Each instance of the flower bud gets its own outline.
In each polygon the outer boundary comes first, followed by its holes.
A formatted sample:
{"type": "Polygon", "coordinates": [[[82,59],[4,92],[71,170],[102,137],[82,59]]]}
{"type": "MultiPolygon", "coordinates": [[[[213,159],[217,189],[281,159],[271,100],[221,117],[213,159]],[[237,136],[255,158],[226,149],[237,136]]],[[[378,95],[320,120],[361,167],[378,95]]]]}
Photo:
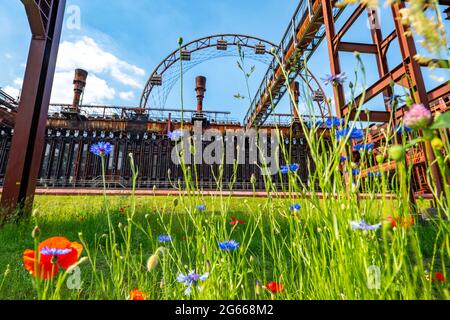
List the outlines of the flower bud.
{"type": "Polygon", "coordinates": [[[433,149],[440,151],[444,149],[444,144],[442,140],[439,138],[438,137],[434,138],[431,142],[431,146],[432,144],[433,149]]]}
{"type": "Polygon", "coordinates": [[[148,271],[150,272],[156,268],[158,264],[159,260],[159,258],[158,254],[153,254],[148,260],[146,266],[148,271]]]}
{"type": "Polygon", "coordinates": [[[400,161],[400,160],[404,159],[404,158],[406,154],[405,150],[402,146],[398,145],[394,145],[389,149],[389,153],[391,158],[396,161],[400,161]]]}
{"type": "Polygon", "coordinates": [[[376,156],[376,160],[378,164],[382,164],[384,161],[384,156],[380,154],[376,156]]]}
{"type": "Polygon", "coordinates": [[[261,295],[262,289],[261,283],[258,281],[256,281],[255,292],[255,293],[257,296],[261,295]]]}
{"type": "Polygon", "coordinates": [[[180,47],[183,43],[183,39],[184,38],[180,37],[178,39],[178,44],[180,47]]]}
{"type": "Polygon", "coordinates": [[[39,238],[39,237],[41,233],[40,228],[37,226],[36,225],[32,232],[32,238],[35,239],[39,238]]]}

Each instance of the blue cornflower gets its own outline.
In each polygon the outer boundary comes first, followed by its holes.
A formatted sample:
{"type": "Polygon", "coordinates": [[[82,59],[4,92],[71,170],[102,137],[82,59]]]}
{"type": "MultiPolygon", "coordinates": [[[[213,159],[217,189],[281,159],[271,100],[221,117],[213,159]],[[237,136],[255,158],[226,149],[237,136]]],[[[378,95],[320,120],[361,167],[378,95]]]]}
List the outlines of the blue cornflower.
{"type": "Polygon", "coordinates": [[[340,162],[344,162],[348,160],[347,157],[341,156],[340,158],[340,162]]]}
{"type": "Polygon", "coordinates": [[[206,205],[202,204],[203,205],[199,205],[195,208],[200,211],[205,211],[206,209],[206,205]]]}
{"type": "Polygon", "coordinates": [[[355,176],[359,175],[360,173],[360,169],[352,169],[352,175],[355,176]]]}
{"type": "MultiPolygon", "coordinates": [[[[209,275],[209,273],[204,273],[206,274],[200,275],[195,273],[195,269],[188,274],[184,276],[183,272],[178,275],[177,280],[179,283],[184,283],[186,286],[185,295],[187,296],[191,294],[192,288],[193,285],[197,285],[199,281],[204,281],[208,279],[209,275]]],[[[199,291],[201,289],[199,285],[198,287],[199,291]]]]}
{"type": "Polygon", "coordinates": [[[331,117],[333,118],[328,118],[325,123],[326,123],[327,128],[338,127],[344,124],[344,120],[339,118],[337,118],[331,117]]]}
{"type": "Polygon", "coordinates": [[[345,128],[337,131],[336,134],[337,139],[340,139],[345,138],[350,135],[350,139],[356,140],[358,141],[363,139],[364,137],[364,131],[362,130],[353,128],[351,131],[349,128],[345,128]]]}
{"type": "Polygon", "coordinates": [[[359,151],[363,150],[368,151],[373,149],[374,145],[374,143],[369,143],[371,144],[359,144],[354,146],[354,150],[358,152],[359,151]]]}
{"type": "Polygon", "coordinates": [[[219,242],[219,248],[223,251],[232,251],[237,250],[240,244],[234,240],[230,240],[232,241],[219,242]]]}
{"type": "Polygon", "coordinates": [[[407,134],[413,132],[413,130],[412,129],[405,126],[403,126],[397,125],[396,128],[396,132],[402,134],[407,134]]]}
{"type": "Polygon", "coordinates": [[[298,211],[302,208],[300,204],[295,204],[291,206],[290,205],[290,210],[293,211],[298,211]]]}
{"type": "Polygon", "coordinates": [[[65,255],[71,252],[73,250],[71,249],[59,249],[53,248],[45,247],[40,250],[41,255],[46,256],[58,256],[65,255]]]}
{"type": "Polygon", "coordinates": [[[288,174],[289,172],[289,167],[287,166],[281,166],[280,168],[280,172],[284,175],[288,174]]]}
{"type": "Polygon", "coordinates": [[[373,172],[375,173],[371,172],[368,172],[367,176],[370,177],[381,177],[382,175],[382,173],[380,172],[373,172]]]}
{"type": "Polygon", "coordinates": [[[99,142],[96,144],[92,145],[90,149],[91,153],[92,153],[98,156],[108,156],[112,151],[112,145],[108,142],[99,142]]]}
{"type": "Polygon", "coordinates": [[[383,225],[380,223],[375,225],[371,225],[367,223],[363,220],[362,220],[358,222],[352,221],[350,223],[351,225],[353,230],[359,230],[370,231],[374,231],[380,228],[383,225]]]}
{"type": "Polygon", "coordinates": [[[172,240],[171,236],[167,235],[160,235],[158,238],[158,242],[163,243],[168,243],[172,241],[172,240]]]}
{"type": "Polygon", "coordinates": [[[341,74],[333,75],[327,75],[326,78],[321,79],[325,81],[325,85],[332,84],[333,86],[342,85],[345,83],[347,77],[346,77],[345,73],[339,73],[341,74]]]}
{"type": "Polygon", "coordinates": [[[288,165],[282,166],[280,168],[280,172],[284,175],[289,174],[287,173],[291,172],[295,173],[299,169],[299,165],[297,164],[292,164],[288,165]]]}
{"type": "Polygon", "coordinates": [[[177,131],[168,132],[167,136],[170,140],[175,141],[179,140],[182,136],[183,134],[181,130],[175,130],[177,131]]]}

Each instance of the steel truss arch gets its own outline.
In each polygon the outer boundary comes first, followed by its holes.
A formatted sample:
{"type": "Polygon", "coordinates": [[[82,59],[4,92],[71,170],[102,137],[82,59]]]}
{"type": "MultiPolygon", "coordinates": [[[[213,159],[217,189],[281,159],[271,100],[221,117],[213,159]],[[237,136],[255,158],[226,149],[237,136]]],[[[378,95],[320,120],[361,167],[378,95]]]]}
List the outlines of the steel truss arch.
{"type": "MultiPolygon", "coordinates": [[[[194,67],[206,61],[217,58],[238,56],[238,50],[229,50],[229,47],[236,47],[240,46],[244,51],[247,58],[261,62],[267,65],[273,63],[272,47],[277,50],[278,46],[271,42],[257,37],[239,34],[219,34],[205,37],[194,40],[187,43],[180,48],[173,51],[164,59],[163,59],[153,71],[148,79],[141,96],[140,105],[140,109],[159,108],[165,108],[165,103],[170,92],[173,87],[179,79],[180,67],[179,60],[183,59],[183,72],[187,72],[194,67]],[[150,99],[155,104],[160,105],[149,105],[150,99]],[[201,54],[206,51],[204,55],[201,54]]],[[[307,85],[311,92],[317,92],[319,89],[324,98],[325,96],[324,91],[314,76],[308,69],[299,78],[307,85]]],[[[327,112],[323,110],[323,104],[317,103],[319,107],[321,116],[327,112]]]]}

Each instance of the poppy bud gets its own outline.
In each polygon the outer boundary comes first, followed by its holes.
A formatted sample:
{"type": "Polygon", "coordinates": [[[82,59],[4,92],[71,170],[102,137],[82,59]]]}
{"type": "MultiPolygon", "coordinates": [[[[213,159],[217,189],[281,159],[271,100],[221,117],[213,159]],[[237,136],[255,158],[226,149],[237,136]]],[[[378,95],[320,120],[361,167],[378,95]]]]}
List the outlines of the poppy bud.
{"type": "Polygon", "coordinates": [[[384,161],[384,156],[380,154],[376,156],[376,160],[378,164],[382,164],[384,161]]]}
{"type": "Polygon", "coordinates": [[[255,292],[255,293],[257,296],[261,295],[262,287],[260,282],[258,281],[256,281],[255,292]]]}
{"type": "Polygon", "coordinates": [[[434,138],[431,142],[433,149],[440,151],[444,149],[444,144],[442,140],[440,138],[436,137],[437,138],[434,138]]]}
{"type": "Polygon", "coordinates": [[[207,272],[210,272],[211,270],[211,264],[210,260],[206,260],[206,266],[207,272]]]}
{"type": "Polygon", "coordinates": [[[184,38],[180,37],[179,36],[178,41],[179,46],[181,46],[183,43],[183,39],[184,38]]]}
{"type": "Polygon", "coordinates": [[[396,161],[400,161],[400,160],[404,159],[405,155],[406,155],[405,151],[403,147],[399,145],[394,145],[396,146],[392,146],[389,150],[389,153],[391,158],[396,161]]]}
{"type": "Polygon", "coordinates": [[[32,238],[35,239],[39,238],[41,232],[38,226],[35,226],[35,227],[32,232],[32,238]]]}
{"type": "Polygon", "coordinates": [[[205,255],[206,253],[206,246],[203,242],[202,249],[202,254],[205,255]]]}
{"type": "Polygon", "coordinates": [[[158,254],[154,254],[148,259],[147,264],[147,270],[150,272],[155,269],[158,264],[159,260],[159,258],[158,254]]]}

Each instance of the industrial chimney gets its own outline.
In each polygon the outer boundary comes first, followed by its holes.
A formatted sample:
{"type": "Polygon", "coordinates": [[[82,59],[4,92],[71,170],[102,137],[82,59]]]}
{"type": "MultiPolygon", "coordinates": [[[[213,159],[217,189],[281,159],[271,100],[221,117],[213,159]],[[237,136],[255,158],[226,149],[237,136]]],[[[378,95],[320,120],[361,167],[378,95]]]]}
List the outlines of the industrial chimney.
{"type": "Polygon", "coordinates": [[[198,76],[197,78],[196,76],[196,90],[195,88],[197,95],[197,113],[202,114],[203,110],[203,102],[206,90],[206,77],[202,76],[198,76]]]}
{"type": "Polygon", "coordinates": [[[300,116],[298,112],[299,100],[300,95],[300,91],[299,82],[295,81],[291,83],[291,90],[294,96],[295,105],[294,102],[291,102],[293,114],[293,122],[299,122],[300,120],[300,116]]]}
{"type": "Polygon", "coordinates": [[[84,89],[86,85],[86,81],[88,74],[88,72],[82,69],[76,69],[73,83],[74,85],[74,97],[72,107],[72,111],[78,113],[79,111],[81,99],[84,89]]]}
{"type": "Polygon", "coordinates": [[[203,113],[203,102],[206,90],[206,77],[202,76],[198,76],[197,78],[196,76],[196,86],[195,91],[196,89],[197,103],[197,110],[194,116],[193,117],[193,121],[200,121],[205,122],[206,118],[203,113]]]}

